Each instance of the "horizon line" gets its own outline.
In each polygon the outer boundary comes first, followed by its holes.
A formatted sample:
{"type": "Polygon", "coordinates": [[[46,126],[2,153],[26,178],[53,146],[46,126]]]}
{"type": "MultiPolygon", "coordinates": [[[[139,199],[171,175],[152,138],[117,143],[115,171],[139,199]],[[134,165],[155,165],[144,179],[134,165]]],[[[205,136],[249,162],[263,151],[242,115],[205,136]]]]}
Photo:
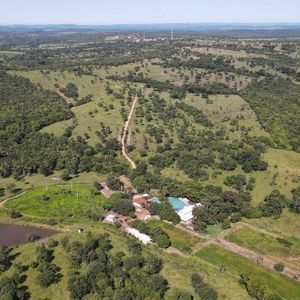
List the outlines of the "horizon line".
{"type": "Polygon", "coordinates": [[[0,26],[62,26],[67,26],[65,25],[74,26],[111,26],[144,25],[173,25],[171,24],[180,25],[300,25],[300,21],[294,22],[282,21],[278,21],[280,22],[161,22],[139,23],[111,23],[107,24],[101,23],[94,24],[80,23],[28,23],[0,23],[0,26]]]}

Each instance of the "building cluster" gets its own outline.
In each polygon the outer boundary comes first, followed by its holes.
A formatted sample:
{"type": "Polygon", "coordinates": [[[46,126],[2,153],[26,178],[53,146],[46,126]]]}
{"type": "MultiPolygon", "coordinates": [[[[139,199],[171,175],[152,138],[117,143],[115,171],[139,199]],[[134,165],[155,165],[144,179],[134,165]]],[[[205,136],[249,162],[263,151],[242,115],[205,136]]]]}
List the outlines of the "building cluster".
{"type": "MultiPolygon", "coordinates": [[[[194,208],[202,206],[202,203],[192,203],[186,198],[177,198],[169,197],[168,200],[174,210],[179,216],[181,220],[180,225],[184,226],[190,229],[193,229],[192,221],[193,219],[193,212],[194,208]]],[[[132,203],[135,208],[135,214],[137,218],[142,221],[146,221],[150,219],[151,215],[147,209],[151,203],[160,203],[160,199],[156,197],[151,197],[147,194],[137,194],[132,197],[132,203]]],[[[136,238],[144,244],[151,243],[151,238],[148,236],[140,232],[136,229],[129,226],[126,222],[126,217],[122,216],[115,213],[111,213],[106,216],[105,220],[107,223],[118,224],[122,227],[124,231],[130,234],[136,238]]]]}

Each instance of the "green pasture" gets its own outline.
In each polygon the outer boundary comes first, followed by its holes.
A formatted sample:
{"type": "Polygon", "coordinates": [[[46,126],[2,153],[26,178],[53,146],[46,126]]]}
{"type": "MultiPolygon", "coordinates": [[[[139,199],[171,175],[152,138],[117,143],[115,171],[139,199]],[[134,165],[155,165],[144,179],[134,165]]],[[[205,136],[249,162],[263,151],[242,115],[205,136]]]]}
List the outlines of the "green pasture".
{"type": "Polygon", "coordinates": [[[300,291],[300,287],[298,283],[285,277],[284,276],[272,271],[269,271],[238,255],[231,253],[216,246],[210,246],[203,249],[196,254],[196,256],[204,260],[209,262],[218,267],[225,266],[226,270],[226,273],[231,274],[238,277],[243,273],[247,273],[255,275],[258,279],[262,281],[265,285],[284,299],[297,299],[300,291]]]}
{"type": "Polygon", "coordinates": [[[93,185],[73,184],[69,185],[59,185],[39,188],[31,190],[20,196],[9,201],[5,206],[7,208],[13,210],[18,211],[27,216],[41,218],[45,219],[50,218],[79,217],[79,218],[89,211],[95,212],[100,211],[106,200],[102,195],[96,194],[93,185]]]}

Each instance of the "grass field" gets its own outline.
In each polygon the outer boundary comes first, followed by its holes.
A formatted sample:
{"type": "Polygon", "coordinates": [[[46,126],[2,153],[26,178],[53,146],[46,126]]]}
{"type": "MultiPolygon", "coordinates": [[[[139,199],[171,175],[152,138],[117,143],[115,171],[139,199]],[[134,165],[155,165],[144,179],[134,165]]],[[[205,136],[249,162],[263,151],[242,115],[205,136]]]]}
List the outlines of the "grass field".
{"type": "Polygon", "coordinates": [[[37,174],[29,176],[29,174],[20,180],[16,180],[11,177],[7,178],[0,178],[0,188],[5,188],[5,194],[0,197],[0,201],[7,199],[7,198],[15,196],[15,194],[8,191],[6,186],[10,184],[15,184],[16,189],[22,191],[22,190],[33,189],[39,187],[44,187],[52,185],[63,184],[73,184],[79,183],[86,184],[90,184],[96,181],[101,181],[105,179],[107,175],[99,174],[94,172],[84,173],[79,174],[71,179],[66,183],[59,179],[62,172],[58,171],[49,176],[45,177],[45,176],[41,174],[37,174]]]}
{"type": "Polygon", "coordinates": [[[300,220],[299,215],[291,213],[286,209],[285,209],[279,219],[269,218],[250,219],[246,219],[244,220],[245,222],[255,226],[269,231],[276,234],[285,236],[286,237],[294,237],[300,239],[300,220]]]}
{"type": "Polygon", "coordinates": [[[298,299],[300,288],[299,284],[294,281],[288,279],[281,275],[274,272],[270,272],[235,254],[233,254],[216,246],[210,246],[205,248],[197,253],[196,256],[209,262],[216,266],[222,266],[222,265],[226,267],[226,273],[228,273],[239,277],[243,273],[247,273],[255,275],[258,278],[268,287],[275,292],[284,299],[298,299]]]}
{"type": "Polygon", "coordinates": [[[299,269],[300,265],[296,257],[300,257],[300,239],[292,237],[278,238],[267,234],[246,229],[241,229],[232,233],[226,237],[227,240],[246,248],[250,249],[265,255],[270,256],[277,259],[281,261],[285,264],[291,267],[299,269]]]}
{"type": "Polygon", "coordinates": [[[32,190],[30,190],[21,196],[11,200],[4,206],[9,209],[19,211],[27,216],[47,219],[48,218],[82,217],[89,211],[96,212],[100,210],[102,205],[107,200],[101,195],[94,195],[95,188],[91,185],[84,185],[80,184],[76,185],[60,186],[50,186],[46,188],[39,188],[32,190]]]}
{"type": "Polygon", "coordinates": [[[151,228],[159,227],[169,235],[173,247],[174,247],[180,250],[187,251],[193,247],[199,242],[202,240],[198,237],[192,234],[181,229],[177,228],[162,221],[160,221],[152,220],[147,223],[151,228]]]}

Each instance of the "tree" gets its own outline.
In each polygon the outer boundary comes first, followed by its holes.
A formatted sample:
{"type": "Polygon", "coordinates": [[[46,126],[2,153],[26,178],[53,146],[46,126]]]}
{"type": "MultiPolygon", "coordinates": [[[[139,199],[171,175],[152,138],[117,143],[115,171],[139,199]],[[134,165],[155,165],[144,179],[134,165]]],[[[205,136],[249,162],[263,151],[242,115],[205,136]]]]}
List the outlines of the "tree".
{"type": "Polygon", "coordinates": [[[261,280],[254,275],[246,274],[248,273],[245,273],[241,274],[241,283],[246,289],[249,295],[259,300],[280,300],[281,298],[273,292],[267,288],[261,280]]]}
{"type": "Polygon", "coordinates": [[[300,214],[300,186],[292,190],[292,201],[290,205],[290,207],[291,211],[295,213],[300,214]]]}
{"type": "Polygon", "coordinates": [[[49,287],[51,284],[59,282],[62,276],[60,273],[60,268],[56,265],[52,263],[44,262],[43,262],[39,265],[38,269],[39,273],[36,279],[37,279],[38,284],[42,287],[45,288],[49,287]]]}
{"type": "Polygon", "coordinates": [[[162,204],[160,211],[160,217],[161,219],[169,221],[173,223],[174,224],[178,224],[180,221],[181,220],[179,216],[172,208],[168,202],[166,202],[162,204]]]}
{"type": "Polygon", "coordinates": [[[18,287],[18,283],[20,282],[20,278],[18,274],[15,274],[11,277],[5,277],[1,278],[0,283],[0,299],[7,300],[25,300],[30,299],[30,295],[28,291],[28,287],[24,286],[18,287]]]}
{"type": "Polygon", "coordinates": [[[237,166],[237,162],[233,159],[229,157],[225,157],[221,159],[220,167],[222,170],[231,171],[235,170],[235,169],[237,166]]]}
{"type": "Polygon", "coordinates": [[[193,225],[194,226],[194,230],[198,231],[199,232],[203,233],[207,231],[207,226],[206,222],[204,222],[200,220],[196,219],[193,225]]]}
{"type": "Polygon", "coordinates": [[[245,175],[230,175],[232,176],[227,176],[225,180],[224,179],[224,184],[228,186],[230,186],[238,190],[239,191],[243,191],[243,188],[246,184],[247,183],[245,175]]]}
{"type": "Polygon", "coordinates": [[[107,180],[107,184],[110,189],[112,190],[119,191],[117,190],[122,190],[124,186],[124,185],[120,180],[119,178],[113,178],[112,176],[108,176],[107,180]]]}
{"type": "Polygon", "coordinates": [[[70,277],[69,281],[68,282],[68,289],[73,300],[74,299],[81,299],[90,292],[90,285],[88,281],[86,276],[77,276],[79,275],[70,277]]]}
{"type": "Polygon", "coordinates": [[[65,88],[61,88],[60,91],[65,94],[66,97],[73,98],[77,98],[78,96],[78,87],[73,83],[68,83],[65,88]]]}
{"type": "Polygon", "coordinates": [[[120,194],[116,194],[111,197],[112,207],[112,209],[113,211],[125,216],[131,216],[133,215],[135,210],[131,200],[128,199],[126,195],[120,194]]]}
{"type": "Polygon", "coordinates": [[[273,216],[277,218],[281,215],[283,208],[286,206],[287,202],[287,198],[277,190],[275,190],[263,200],[265,201],[259,205],[259,207],[262,212],[263,216],[268,217],[273,216]]]}
{"type": "Polygon", "coordinates": [[[161,296],[162,297],[167,289],[168,287],[168,283],[166,279],[165,279],[160,275],[153,275],[155,276],[151,277],[149,284],[150,289],[154,290],[154,291],[159,293],[161,296]]]}
{"type": "Polygon", "coordinates": [[[0,273],[4,272],[6,270],[10,267],[11,263],[10,254],[11,249],[6,246],[2,245],[0,245],[0,273]]]}
{"type": "Polygon", "coordinates": [[[49,249],[48,250],[44,244],[40,244],[36,249],[37,258],[37,262],[42,263],[50,263],[54,258],[53,254],[53,250],[49,249]]]}
{"type": "Polygon", "coordinates": [[[159,258],[152,256],[150,256],[146,261],[147,271],[148,269],[149,274],[153,275],[154,274],[158,274],[162,269],[163,265],[163,261],[159,258]]]}
{"type": "Polygon", "coordinates": [[[191,281],[192,279],[192,285],[196,293],[204,300],[216,300],[218,297],[217,292],[211,287],[206,283],[203,280],[199,274],[195,273],[192,275],[191,281]]]}
{"type": "Polygon", "coordinates": [[[147,209],[150,213],[152,215],[159,215],[162,207],[160,203],[151,202],[149,206],[148,205],[147,209]]]}
{"type": "Polygon", "coordinates": [[[140,243],[135,240],[131,239],[130,238],[127,242],[127,245],[130,251],[134,254],[141,254],[142,250],[142,248],[140,244],[140,243]]]}

